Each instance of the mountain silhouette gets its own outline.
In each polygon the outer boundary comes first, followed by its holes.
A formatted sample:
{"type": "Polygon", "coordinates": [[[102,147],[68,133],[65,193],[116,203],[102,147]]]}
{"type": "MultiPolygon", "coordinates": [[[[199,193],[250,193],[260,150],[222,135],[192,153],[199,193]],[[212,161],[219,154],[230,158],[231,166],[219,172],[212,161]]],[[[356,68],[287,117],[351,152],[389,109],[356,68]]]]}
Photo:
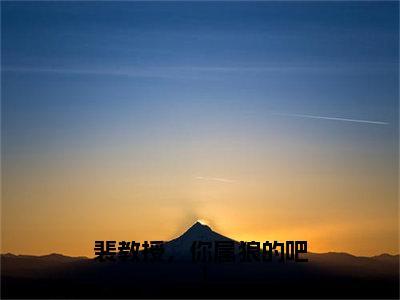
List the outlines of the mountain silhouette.
{"type": "Polygon", "coordinates": [[[224,241],[233,241],[233,240],[216,232],[213,231],[208,225],[204,225],[197,221],[194,225],[193,225],[185,232],[177,238],[165,243],[165,251],[167,256],[172,257],[176,260],[186,260],[191,259],[190,249],[194,242],[201,241],[205,242],[224,241]]]}
{"type": "Polygon", "coordinates": [[[194,241],[212,242],[217,241],[234,241],[236,247],[239,243],[230,238],[213,231],[209,226],[197,222],[180,236],[164,244],[166,259],[160,262],[131,262],[118,260],[101,262],[85,257],[71,257],[55,253],[41,256],[5,254],[1,254],[1,298],[388,298],[399,299],[399,255],[383,254],[371,257],[360,257],[345,253],[330,252],[326,253],[307,253],[308,263],[282,262],[274,261],[270,263],[250,262],[219,263],[213,262],[205,264],[192,262],[190,249],[194,241]]]}

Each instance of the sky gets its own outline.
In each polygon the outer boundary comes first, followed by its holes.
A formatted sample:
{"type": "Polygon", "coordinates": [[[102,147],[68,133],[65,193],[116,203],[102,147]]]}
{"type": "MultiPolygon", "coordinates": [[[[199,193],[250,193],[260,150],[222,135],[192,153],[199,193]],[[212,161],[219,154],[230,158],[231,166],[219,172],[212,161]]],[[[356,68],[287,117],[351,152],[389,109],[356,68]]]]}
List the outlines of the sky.
{"type": "Polygon", "coordinates": [[[180,234],[197,220],[202,219],[221,234],[243,241],[307,240],[311,252],[337,251],[370,256],[384,253],[399,254],[398,158],[399,2],[393,2],[102,2],[5,2],[1,1],[1,63],[2,237],[1,252],[38,255],[52,253],[93,256],[94,240],[169,240],[180,234]]]}

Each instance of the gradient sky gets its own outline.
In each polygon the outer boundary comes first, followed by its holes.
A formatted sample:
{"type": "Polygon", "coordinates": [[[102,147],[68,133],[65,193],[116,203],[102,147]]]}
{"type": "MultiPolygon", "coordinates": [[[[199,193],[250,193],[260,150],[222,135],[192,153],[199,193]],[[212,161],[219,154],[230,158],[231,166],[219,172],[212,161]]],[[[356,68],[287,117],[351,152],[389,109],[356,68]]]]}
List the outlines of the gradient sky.
{"type": "Polygon", "coordinates": [[[154,2],[1,2],[2,189],[2,253],[39,254],[58,253],[93,256],[94,240],[168,240],[179,234],[198,219],[205,219],[217,231],[238,240],[308,240],[310,252],[344,251],[359,255],[398,253],[398,124],[399,2],[252,2],[248,3],[154,2]]]}

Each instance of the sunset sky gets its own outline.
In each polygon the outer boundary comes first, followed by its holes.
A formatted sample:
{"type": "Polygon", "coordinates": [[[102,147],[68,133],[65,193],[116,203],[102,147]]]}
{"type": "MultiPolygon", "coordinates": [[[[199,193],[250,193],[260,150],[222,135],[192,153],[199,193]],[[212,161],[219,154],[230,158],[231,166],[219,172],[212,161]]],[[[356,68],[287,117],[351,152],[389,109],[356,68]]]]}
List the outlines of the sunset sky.
{"type": "Polygon", "coordinates": [[[398,165],[399,2],[251,2],[247,3],[229,2],[206,3],[196,2],[35,2],[1,2],[2,190],[2,253],[29,254],[57,253],[93,256],[94,240],[168,240],[177,236],[198,219],[205,219],[215,231],[238,240],[308,240],[310,252],[338,251],[367,256],[385,253],[398,254],[398,165]]]}

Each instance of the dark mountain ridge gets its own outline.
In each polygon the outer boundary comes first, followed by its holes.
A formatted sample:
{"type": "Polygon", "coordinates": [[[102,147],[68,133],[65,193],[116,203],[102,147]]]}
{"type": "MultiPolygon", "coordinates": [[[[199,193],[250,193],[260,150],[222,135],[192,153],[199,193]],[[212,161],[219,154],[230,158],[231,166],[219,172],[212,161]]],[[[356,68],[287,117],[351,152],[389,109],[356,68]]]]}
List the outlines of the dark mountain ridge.
{"type": "MultiPolygon", "coordinates": [[[[237,245],[239,242],[216,232],[211,229],[208,225],[204,225],[199,222],[197,222],[193,225],[180,236],[164,243],[164,247],[167,252],[171,251],[173,254],[178,253],[187,253],[194,241],[203,241],[207,242],[220,241],[234,241],[237,245]]],[[[353,260],[368,260],[389,261],[391,262],[399,260],[399,254],[395,255],[384,253],[370,257],[353,255],[345,252],[335,252],[317,253],[307,252],[314,258],[319,259],[323,257],[328,259],[335,259],[336,263],[341,262],[349,262],[353,260]]],[[[13,258],[39,260],[46,260],[56,262],[65,262],[81,260],[90,260],[91,258],[84,256],[69,256],[57,253],[53,253],[45,255],[20,255],[9,253],[1,254],[1,258],[13,258]]]]}
{"type": "Polygon", "coordinates": [[[101,262],[85,257],[71,257],[55,253],[44,256],[1,254],[1,262],[2,298],[172,298],[241,298],[327,298],[399,298],[399,255],[383,254],[371,257],[360,257],[345,253],[330,252],[326,253],[307,253],[308,263],[279,263],[275,261],[268,263],[239,263],[195,263],[191,261],[190,247],[194,241],[236,241],[213,231],[209,226],[196,223],[179,237],[164,244],[166,257],[172,256],[174,260],[166,260],[159,262],[101,262]]]}

